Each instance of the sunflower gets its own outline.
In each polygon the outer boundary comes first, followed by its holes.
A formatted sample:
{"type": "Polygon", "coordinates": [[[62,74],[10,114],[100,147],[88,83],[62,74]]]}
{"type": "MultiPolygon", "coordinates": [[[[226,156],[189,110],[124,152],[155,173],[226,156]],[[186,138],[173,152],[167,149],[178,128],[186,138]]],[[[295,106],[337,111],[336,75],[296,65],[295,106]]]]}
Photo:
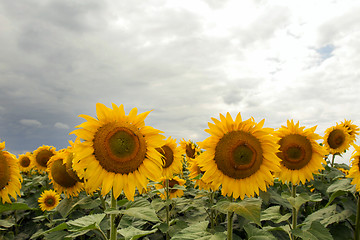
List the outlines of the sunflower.
{"type": "Polygon", "coordinates": [[[350,167],[351,165],[351,167],[347,176],[345,177],[352,178],[353,178],[352,182],[350,183],[356,186],[356,191],[360,192],[360,146],[354,145],[355,149],[353,153],[352,152],[350,167]]]}
{"type": "Polygon", "coordinates": [[[341,125],[345,127],[345,128],[349,130],[350,140],[351,138],[351,144],[354,144],[355,141],[357,136],[358,135],[360,130],[358,126],[354,124],[353,124],[351,120],[346,120],[345,118],[344,122],[341,122],[341,125]]]}
{"type": "Polygon", "coordinates": [[[165,142],[163,146],[155,149],[160,153],[161,153],[163,162],[163,166],[162,176],[163,176],[169,179],[173,177],[174,174],[177,174],[182,172],[182,153],[181,149],[177,146],[176,140],[169,137],[165,142]]]}
{"type": "Polygon", "coordinates": [[[74,196],[78,196],[79,192],[84,188],[77,175],[72,169],[73,154],[67,150],[62,150],[64,151],[60,151],[50,158],[47,165],[48,165],[47,170],[48,176],[56,191],[60,193],[64,193],[67,198],[74,196]]]}
{"type": "Polygon", "coordinates": [[[331,127],[325,130],[324,142],[323,143],[326,148],[330,154],[340,154],[346,151],[350,146],[351,142],[351,138],[349,133],[350,129],[344,126],[337,123],[336,126],[331,127]]]}
{"type": "Polygon", "coordinates": [[[180,146],[183,150],[185,152],[185,156],[187,161],[191,161],[191,159],[193,159],[198,155],[200,154],[201,150],[200,150],[198,145],[197,145],[193,142],[190,140],[187,141],[183,139],[180,142],[180,146]]]}
{"type": "Polygon", "coordinates": [[[279,171],[280,160],[275,154],[278,148],[277,142],[277,138],[272,135],[273,129],[267,128],[263,128],[264,120],[257,124],[253,119],[242,121],[240,113],[236,116],[235,122],[228,112],[225,117],[220,113],[220,121],[212,117],[215,124],[208,123],[209,129],[204,130],[212,135],[199,144],[201,148],[206,150],[198,156],[198,165],[204,173],[202,180],[207,183],[211,183],[216,187],[222,186],[221,193],[225,196],[231,196],[236,199],[239,198],[244,199],[245,195],[249,196],[254,196],[254,194],[259,194],[259,189],[265,192],[267,186],[273,184],[273,176],[271,172],[279,171]]]}
{"type": "Polygon", "coordinates": [[[197,162],[198,160],[198,158],[196,156],[195,158],[188,162],[189,163],[189,167],[188,168],[190,172],[189,174],[189,178],[193,180],[191,181],[195,181],[195,187],[197,187],[201,190],[216,190],[217,188],[210,183],[207,183],[202,180],[199,176],[199,175],[203,176],[201,175],[205,172],[201,170],[197,162]]]}
{"type": "Polygon", "coordinates": [[[281,159],[280,172],[275,172],[275,176],[279,178],[283,182],[290,182],[294,185],[298,185],[301,181],[304,185],[307,180],[309,181],[313,179],[313,173],[316,174],[319,170],[324,169],[322,164],[326,165],[324,158],[327,152],[325,148],[319,145],[316,141],[322,137],[315,133],[316,126],[306,129],[304,127],[300,127],[298,122],[294,124],[293,120],[287,122],[287,126],[283,126],[274,133],[280,138],[279,143],[280,147],[277,156],[281,159]]]}
{"type": "Polygon", "coordinates": [[[22,178],[20,172],[18,163],[16,157],[12,154],[7,151],[4,151],[5,146],[5,142],[0,142],[0,197],[3,203],[7,202],[11,203],[9,196],[10,194],[16,201],[18,194],[20,197],[20,193],[22,178]]]}
{"type": "Polygon", "coordinates": [[[34,162],[36,169],[40,172],[45,172],[47,167],[47,163],[52,156],[55,155],[56,151],[56,148],[52,146],[43,145],[34,151],[32,155],[32,161],[34,162]]]}
{"type": "Polygon", "coordinates": [[[33,167],[33,163],[32,159],[31,154],[32,153],[28,152],[27,153],[19,155],[18,160],[20,171],[25,173],[26,172],[30,172],[33,167]]]}
{"type": "MultiPolygon", "coordinates": [[[[183,185],[187,182],[183,179],[178,178],[180,177],[175,176],[172,178],[168,179],[169,181],[169,199],[176,198],[183,196],[184,193],[183,190],[174,188],[175,189],[171,189],[176,185],[181,186],[185,186],[183,185]]],[[[155,185],[156,189],[164,189],[166,186],[166,177],[162,177],[160,180],[160,184],[157,184],[155,185]]],[[[166,194],[164,193],[160,193],[160,197],[164,200],[166,200],[166,194]]]]}
{"type": "Polygon", "coordinates": [[[60,201],[60,197],[58,193],[57,193],[53,190],[45,190],[41,195],[38,201],[40,208],[43,211],[49,211],[53,209],[58,205],[60,201]]]}
{"type": "Polygon", "coordinates": [[[138,115],[136,107],[130,111],[129,115],[125,115],[123,104],[118,107],[112,103],[113,109],[107,108],[104,104],[97,103],[96,110],[98,119],[85,115],[79,115],[88,121],[77,126],[82,129],[75,129],[71,134],[75,134],[84,141],[74,145],[74,156],[73,169],[78,173],[80,178],[84,178],[86,191],[91,193],[101,187],[101,194],[106,195],[112,188],[115,199],[124,191],[125,195],[128,199],[133,200],[136,187],[139,191],[144,188],[147,188],[148,178],[155,181],[161,178],[162,170],[162,156],[156,149],[164,145],[164,137],[160,135],[161,131],[145,125],[144,120],[150,112],[145,112],[138,115]]]}

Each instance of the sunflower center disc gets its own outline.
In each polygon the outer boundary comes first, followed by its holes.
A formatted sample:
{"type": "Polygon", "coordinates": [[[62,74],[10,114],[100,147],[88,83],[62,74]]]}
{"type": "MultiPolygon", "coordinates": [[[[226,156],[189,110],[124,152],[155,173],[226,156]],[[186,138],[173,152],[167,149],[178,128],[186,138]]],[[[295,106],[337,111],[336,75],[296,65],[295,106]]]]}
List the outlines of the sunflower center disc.
{"type": "Polygon", "coordinates": [[[47,207],[51,207],[55,204],[55,200],[51,197],[48,197],[47,199],[46,197],[45,204],[47,207]]]}
{"type": "Polygon", "coordinates": [[[216,146],[215,151],[215,161],[219,170],[224,174],[232,178],[237,179],[242,179],[250,176],[254,174],[260,167],[263,160],[263,152],[259,140],[255,137],[249,133],[242,131],[234,131],[226,134],[220,139],[216,146]]]}
{"type": "Polygon", "coordinates": [[[113,122],[106,124],[99,128],[94,137],[93,144],[95,157],[104,169],[110,172],[125,174],[135,171],[142,163],[146,156],[146,151],[147,149],[145,140],[142,134],[137,128],[130,124],[113,122]]]}
{"type": "Polygon", "coordinates": [[[9,166],[7,162],[6,157],[2,154],[4,153],[0,152],[0,190],[2,190],[8,183],[10,179],[10,173],[9,166]]]}
{"type": "Polygon", "coordinates": [[[69,153],[65,163],[66,171],[69,175],[70,177],[79,182],[81,182],[81,178],[80,180],[79,178],[75,172],[72,167],[73,155],[72,153],[69,153]]]}
{"type": "Polygon", "coordinates": [[[156,150],[162,154],[163,166],[163,168],[168,168],[172,164],[174,159],[174,155],[172,149],[168,146],[164,145],[166,146],[164,146],[160,148],[156,148],[156,150]]]}
{"type": "Polygon", "coordinates": [[[186,144],[186,155],[190,158],[195,158],[195,149],[194,147],[193,149],[191,144],[186,144]]]}
{"type": "Polygon", "coordinates": [[[22,157],[20,163],[21,166],[25,168],[29,166],[30,164],[30,159],[27,157],[22,157]]]}
{"type": "Polygon", "coordinates": [[[46,168],[47,167],[47,163],[49,160],[54,154],[50,151],[45,149],[46,150],[41,150],[36,156],[36,162],[41,166],[46,168]]]}
{"type": "MultiPolygon", "coordinates": [[[[173,179],[169,180],[169,188],[173,188],[176,184],[179,185],[179,182],[173,179]]],[[[170,193],[173,193],[177,191],[179,189],[170,189],[170,193]]]]}
{"type": "Polygon", "coordinates": [[[294,170],[298,170],[302,168],[308,164],[312,157],[312,146],[309,140],[304,136],[297,134],[291,134],[282,138],[279,142],[280,147],[279,150],[281,151],[276,154],[282,160],[282,164],[289,169],[294,170]]]}
{"type": "Polygon", "coordinates": [[[332,149],[336,149],[340,147],[344,143],[345,139],[345,135],[344,132],[338,129],[336,129],[331,132],[330,132],[329,136],[327,140],[329,145],[332,149]]]}
{"type": "Polygon", "coordinates": [[[66,170],[66,166],[63,164],[63,160],[61,159],[57,159],[59,160],[54,161],[51,166],[51,173],[52,177],[55,182],[63,187],[68,188],[72,187],[73,186],[78,182],[70,176],[67,172],[66,170]]]}

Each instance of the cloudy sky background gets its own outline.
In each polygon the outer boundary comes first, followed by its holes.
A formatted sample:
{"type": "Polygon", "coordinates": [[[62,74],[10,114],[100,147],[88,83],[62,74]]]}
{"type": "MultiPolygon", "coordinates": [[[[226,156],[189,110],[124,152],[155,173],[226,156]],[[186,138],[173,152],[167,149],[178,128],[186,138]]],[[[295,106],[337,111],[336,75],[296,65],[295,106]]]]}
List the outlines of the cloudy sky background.
{"type": "Polygon", "coordinates": [[[111,103],[124,104],[127,113],[136,106],[140,112],[152,110],[145,123],[164,131],[164,135],[180,139],[204,140],[209,135],[204,131],[211,117],[219,118],[219,114],[229,112],[234,116],[240,111],[244,120],[253,116],[257,122],[265,118],[265,126],[277,128],[286,123],[287,119],[299,120],[301,125],[308,127],[318,125],[317,133],[323,136],[325,129],[345,119],[351,119],[355,124],[360,125],[359,97],[360,35],[360,4],[358,0],[289,1],[235,0],[149,0],[107,1],[87,0],[40,0],[12,1],[0,0],[0,139],[6,142],[6,149],[16,154],[32,151],[43,145],[53,145],[58,149],[66,147],[74,137],[68,135],[76,126],[84,121],[78,114],[95,115],[95,103],[100,102],[110,107],[111,103]]]}

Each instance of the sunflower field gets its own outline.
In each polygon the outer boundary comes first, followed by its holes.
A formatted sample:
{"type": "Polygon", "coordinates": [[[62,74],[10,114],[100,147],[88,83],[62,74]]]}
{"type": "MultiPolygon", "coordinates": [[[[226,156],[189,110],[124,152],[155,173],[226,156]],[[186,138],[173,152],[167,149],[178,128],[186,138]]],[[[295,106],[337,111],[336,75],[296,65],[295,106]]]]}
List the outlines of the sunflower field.
{"type": "Polygon", "coordinates": [[[54,146],[43,145],[33,151],[16,156],[6,150],[4,138],[0,144],[0,239],[83,239],[124,240],[147,239],[200,240],[249,239],[253,240],[272,239],[310,240],[351,239],[360,240],[360,147],[354,144],[360,129],[350,120],[345,120],[328,128],[322,136],[315,133],[316,127],[305,127],[291,119],[277,129],[264,128],[264,120],[256,122],[254,118],[243,120],[240,113],[234,118],[228,113],[211,119],[206,130],[209,136],[201,142],[174,139],[161,131],[145,124],[145,120],[150,112],[138,113],[135,107],[126,116],[123,105],[112,104],[112,109],[98,103],[96,107],[96,118],[86,115],[79,115],[86,120],[70,133],[76,136],[76,141],[69,141],[68,148],[57,150],[54,146]],[[348,165],[336,162],[351,146],[355,148],[348,165]]]}

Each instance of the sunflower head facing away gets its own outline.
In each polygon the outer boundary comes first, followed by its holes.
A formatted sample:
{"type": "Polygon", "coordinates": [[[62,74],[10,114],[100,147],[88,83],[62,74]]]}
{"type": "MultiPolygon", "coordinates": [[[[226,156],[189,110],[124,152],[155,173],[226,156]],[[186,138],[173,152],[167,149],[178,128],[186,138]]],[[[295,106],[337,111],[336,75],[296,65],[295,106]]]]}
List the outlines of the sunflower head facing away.
{"type": "Polygon", "coordinates": [[[212,118],[215,124],[208,123],[209,129],[204,130],[212,135],[199,144],[206,151],[198,156],[198,165],[204,173],[202,180],[215,186],[222,186],[221,193],[225,196],[231,196],[236,199],[239,198],[244,199],[245,195],[250,197],[259,194],[259,190],[266,191],[267,186],[273,183],[273,177],[272,172],[279,171],[280,160],[275,154],[278,148],[278,139],[272,135],[273,129],[267,128],[263,128],[264,120],[257,124],[253,118],[243,121],[239,112],[234,121],[228,112],[225,117],[220,113],[220,120],[212,118]]]}
{"type": "Polygon", "coordinates": [[[360,146],[356,146],[355,144],[355,149],[353,153],[352,152],[350,167],[351,165],[351,167],[347,176],[345,177],[351,178],[353,179],[351,183],[352,184],[356,186],[356,191],[360,192],[360,146]]]}
{"type": "MultiPolygon", "coordinates": [[[[175,176],[172,178],[168,179],[169,183],[169,199],[176,198],[180,197],[184,195],[184,191],[183,190],[174,188],[176,185],[181,186],[185,186],[183,185],[187,182],[185,180],[180,178],[176,176],[175,176]]],[[[156,189],[164,189],[166,186],[166,178],[164,177],[163,176],[160,180],[160,184],[157,184],[155,185],[156,189]]],[[[164,193],[160,193],[160,197],[164,200],[166,200],[166,194],[164,190],[164,193]]]]}
{"type": "Polygon", "coordinates": [[[56,154],[56,149],[55,147],[43,145],[34,151],[32,155],[32,160],[35,165],[36,169],[40,172],[45,172],[47,167],[47,164],[51,157],[56,154]]]}
{"type": "Polygon", "coordinates": [[[336,126],[331,127],[325,130],[324,142],[323,143],[326,148],[330,154],[341,154],[347,150],[350,146],[351,142],[351,138],[349,133],[350,129],[342,125],[337,123],[336,126]]]}
{"type": "Polygon", "coordinates": [[[198,157],[194,157],[196,158],[192,159],[188,162],[189,178],[193,181],[195,182],[195,187],[197,187],[201,190],[208,190],[206,191],[213,190],[217,190],[219,186],[215,186],[211,183],[207,183],[202,180],[201,177],[204,173],[205,172],[201,170],[197,161],[198,161],[198,157]]]}
{"type": "Polygon", "coordinates": [[[78,178],[76,173],[72,169],[72,152],[66,151],[60,151],[50,158],[47,165],[48,165],[47,170],[48,176],[56,192],[60,193],[64,193],[67,198],[74,196],[78,196],[79,192],[83,189],[83,183],[81,183],[79,178],[78,178]]]}
{"type": "Polygon", "coordinates": [[[25,173],[26,172],[30,172],[33,167],[33,163],[31,155],[33,155],[29,152],[27,152],[27,153],[19,155],[18,160],[20,171],[25,173]]]}
{"type": "Polygon", "coordinates": [[[275,172],[275,176],[279,178],[283,182],[290,182],[296,186],[300,182],[304,183],[313,179],[313,173],[316,174],[320,169],[324,169],[323,164],[327,164],[324,160],[325,155],[327,152],[325,148],[319,145],[316,141],[322,137],[315,133],[316,126],[311,128],[305,129],[305,127],[300,127],[298,122],[294,124],[293,120],[287,122],[287,126],[283,126],[274,133],[280,138],[279,143],[280,146],[277,155],[281,159],[280,172],[275,172]]]}
{"type": "Polygon", "coordinates": [[[41,210],[44,211],[49,211],[53,209],[59,204],[60,200],[60,195],[53,190],[45,190],[41,195],[38,200],[39,205],[41,210]]]}
{"type": "Polygon", "coordinates": [[[356,138],[359,134],[359,132],[360,130],[358,126],[352,123],[352,120],[346,120],[346,119],[340,123],[343,126],[347,129],[349,130],[350,140],[352,145],[356,140],[356,138]]]}
{"type": "Polygon", "coordinates": [[[169,179],[173,177],[174,174],[178,174],[181,173],[182,169],[182,153],[181,149],[177,146],[176,139],[171,139],[173,138],[169,137],[161,148],[156,148],[156,149],[160,154],[161,152],[163,163],[163,167],[162,176],[163,176],[169,179]]]}
{"type": "Polygon", "coordinates": [[[0,142],[0,197],[3,203],[7,203],[5,202],[11,203],[11,200],[9,196],[13,197],[16,201],[18,194],[20,197],[20,192],[22,179],[19,168],[18,162],[15,156],[7,151],[4,151],[5,146],[5,142],[0,142]]]}
{"type": "Polygon", "coordinates": [[[113,104],[111,109],[102,104],[96,104],[97,119],[84,115],[79,115],[87,120],[71,133],[76,135],[84,141],[75,144],[73,149],[74,155],[73,168],[84,180],[86,192],[92,192],[101,187],[101,194],[105,195],[113,188],[114,197],[117,198],[123,190],[125,195],[130,200],[134,200],[135,189],[141,190],[147,187],[148,179],[156,181],[161,177],[163,161],[162,156],[156,149],[161,148],[164,144],[164,137],[160,135],[161,131],[145,125],[144,121],[149,112],[138,114],[136,108],[132,109],[128,115],[125,114],[123,105],[118,106],[113,104]]]}

